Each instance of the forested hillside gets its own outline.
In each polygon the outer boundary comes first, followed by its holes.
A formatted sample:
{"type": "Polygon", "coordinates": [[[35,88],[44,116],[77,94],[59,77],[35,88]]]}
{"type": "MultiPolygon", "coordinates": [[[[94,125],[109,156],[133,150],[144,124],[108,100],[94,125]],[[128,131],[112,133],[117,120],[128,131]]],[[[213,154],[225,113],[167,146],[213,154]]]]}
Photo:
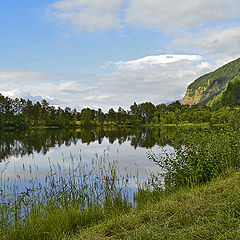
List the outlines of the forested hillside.
{"type": "Polygon", "coordinates": [[[226,88],[228,83],[237,76],[240,76],[240,58],[237,59],[221,67],[213,72],[207,74],[202,76],[189,85],[185,96],[183,100],[182,104],[190,104],[188,105],[197,104],[206,104],[210,105],[214,102],[215,98],[221,94],[226,88]]]}
{"type": "Polygon", "coordinates": [[[226,91],[224,91],[220,99],[219,104],[220,102],[220,107],[239,107],[240,105],[240,77],[237,77],[230,81],[227,87],[226,91]]]}

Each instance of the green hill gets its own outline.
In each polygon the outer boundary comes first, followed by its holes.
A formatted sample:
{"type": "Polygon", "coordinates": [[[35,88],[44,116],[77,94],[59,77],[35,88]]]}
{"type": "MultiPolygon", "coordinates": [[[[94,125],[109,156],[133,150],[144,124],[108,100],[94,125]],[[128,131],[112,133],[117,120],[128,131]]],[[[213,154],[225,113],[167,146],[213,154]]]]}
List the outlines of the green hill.
{"type": "Polygon", "coordinates": [[[227,89],[222,93],[220,100],[221,107],[233,107],[240,106],[240,77],[237,77],[228,83],[227,89]]]}
{"type": "Polygon", "coordinates": [[[207,104],[211,105],[215,101],[218,96],[219,99],[220,94],[224,92],[227,88],[229,82],[235,78],[236,76],[240,76],[240,58],[237,59],[221,67],[213,72],[207,74],[197,79],[191,84],[190,84],[188,88],[185,96],[182,102],[182,104],[187,104],[191,105],[196,104],[207,104]]]}

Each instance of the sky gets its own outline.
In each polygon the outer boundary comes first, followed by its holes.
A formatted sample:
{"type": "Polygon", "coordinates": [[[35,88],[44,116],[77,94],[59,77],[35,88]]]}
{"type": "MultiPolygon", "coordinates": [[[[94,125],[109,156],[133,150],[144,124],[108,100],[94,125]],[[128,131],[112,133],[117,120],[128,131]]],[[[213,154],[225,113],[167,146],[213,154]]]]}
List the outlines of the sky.
{"type": "Polygon", "coordinates": [[[187,86],[197,78],[240,56],[240,0],[71,0],[43,0],[39,1],[25,0],[2,1],[0,8],[0,93],[11,98],[24,98],[39,102],[43,97],[52,105],[64,108],[68,106],[80,110],[86,107],[107,111],[111,107],[117,110],[119,106],[128,109],[133,102],[141,103],[148,101],[157,104],[183,99],[187,86]]]}

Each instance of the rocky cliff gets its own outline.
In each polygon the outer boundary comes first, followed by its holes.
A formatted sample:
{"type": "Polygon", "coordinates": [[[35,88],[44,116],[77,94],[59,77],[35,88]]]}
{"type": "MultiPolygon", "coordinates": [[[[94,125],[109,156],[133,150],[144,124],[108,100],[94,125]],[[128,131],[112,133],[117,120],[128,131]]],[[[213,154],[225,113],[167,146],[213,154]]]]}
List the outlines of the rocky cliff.
{"type": "Polygon", "coordinates": [[[237,59],[221,67],[213,72],[207,74],[197,79],[191,84],[189,86],[187,90],[186,94],[183,99],[182,104],[186,104],[190,105],[197,104],[205,104],[212,105],[210,104],[214,102],[214,99],[218,97],[227,87],[229,82],[237,76],[240,76],[240,58],[237,59]]]}

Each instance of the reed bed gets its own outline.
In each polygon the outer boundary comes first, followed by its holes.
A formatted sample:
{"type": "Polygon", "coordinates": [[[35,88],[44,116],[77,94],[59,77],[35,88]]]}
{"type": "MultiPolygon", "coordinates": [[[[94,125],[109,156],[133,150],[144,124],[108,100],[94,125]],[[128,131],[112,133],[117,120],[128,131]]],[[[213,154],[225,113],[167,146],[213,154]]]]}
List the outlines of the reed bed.
{"type": "Polygon", "coordinates": [[[76,160],[70,153],[70,162],[68,166],[63,158],[62,164],[55,164],[49,160],[49,171],[45,178],[39,178],[38,167],[29,166],[27,170],[23,164],[23,172],[20,176],[17,172],[14,181],[3,179],[4,170],[7,168],[8,163],[6,163],[1,175],[0,225],[0,239],[58,239],[66,235],[74,233],[77,229],[95,224],[107,218],[128,212],[134,206],[133,195],[128,187],[129,182],[134,180],[130,177],[121,176],[118,171],[118,163],[114,161],[109,161],[107,154],[105,152],[102,156],[96,155],[90,164],[84,163],[80,157],[76,160]],[[25,178],[28,174],[28,179],[25,178]]]}

